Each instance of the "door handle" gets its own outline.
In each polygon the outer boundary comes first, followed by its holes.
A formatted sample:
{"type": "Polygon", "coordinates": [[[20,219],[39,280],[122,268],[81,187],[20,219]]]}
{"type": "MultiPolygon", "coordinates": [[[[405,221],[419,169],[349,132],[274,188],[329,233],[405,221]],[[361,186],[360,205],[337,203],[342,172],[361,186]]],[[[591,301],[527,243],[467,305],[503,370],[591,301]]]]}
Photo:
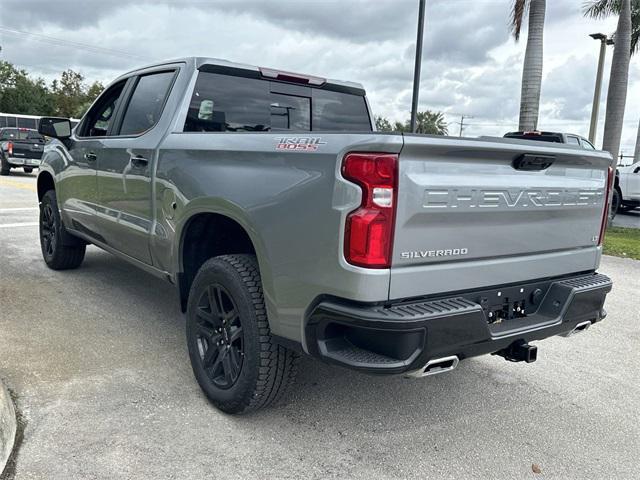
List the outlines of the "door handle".
{"type": "Polygon", "coordinates": [[[84,154],[84,156],[85,160],[90,161],[95,161],[97,160],[97,156],[95,153],[91,152],[84,154]]]}
{"type": "Polygon", "coordinates": [[[130,158],[130,162],[134,167],[139,168],[146,167],[149,163],[148,159],[145,158],[139,155],[135,156],[131,156],[130,158]]]}

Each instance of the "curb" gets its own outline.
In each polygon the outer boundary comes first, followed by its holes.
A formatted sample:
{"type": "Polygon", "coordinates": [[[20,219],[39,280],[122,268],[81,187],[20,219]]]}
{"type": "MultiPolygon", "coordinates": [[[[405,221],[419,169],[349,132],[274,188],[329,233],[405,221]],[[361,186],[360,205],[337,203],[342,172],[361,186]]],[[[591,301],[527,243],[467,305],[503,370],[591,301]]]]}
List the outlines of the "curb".
{"type": "Polygon", "coordinates": [[[17,426],[16,413],[9,391],[0,379],[0,474],[1,476],[13,449],[16,436],[17,426]]]}

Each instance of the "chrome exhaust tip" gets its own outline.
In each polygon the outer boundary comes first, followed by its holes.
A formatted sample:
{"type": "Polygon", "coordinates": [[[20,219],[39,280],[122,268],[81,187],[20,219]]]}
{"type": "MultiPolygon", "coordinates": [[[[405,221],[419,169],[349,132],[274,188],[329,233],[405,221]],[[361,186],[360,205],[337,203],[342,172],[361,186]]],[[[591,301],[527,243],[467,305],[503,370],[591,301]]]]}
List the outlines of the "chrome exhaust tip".
{"type": "Polygon", "coordinates": [[[576,325],[570,332],[561,335],[564,337],[569,337],[579,333],[581,333],[589,329],[593,322],[589,321],[585,321],[576,325]]]}
{"type": "Polygon", "coordinates": [[[405,373],[405,378],[417,378],[444,373],[454,370],[458,365],[460,359],[456,356],[450,356],[428,361],[426,365],[416,370],[405,373]]]}

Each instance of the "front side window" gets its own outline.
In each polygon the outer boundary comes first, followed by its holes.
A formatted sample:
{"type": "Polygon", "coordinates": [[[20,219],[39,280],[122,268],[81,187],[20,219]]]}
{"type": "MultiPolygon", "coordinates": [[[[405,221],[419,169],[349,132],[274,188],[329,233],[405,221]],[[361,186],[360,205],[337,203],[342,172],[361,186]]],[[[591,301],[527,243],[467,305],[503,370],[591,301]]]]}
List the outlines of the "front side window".
{"type": "Polygon", "coordinates": [[[567,139],[567,143],[570,144],[575,145],[579,145],[579,141],[577,137],[572,136],[568,136],[567,139]]]}
{"type": "Polygon", "coordinates": [[[115,118],[115,111],[126,82],[126,80],[123,80],[106,91],[93,106],[86,116],[81,129],[79,136],[84,137],[97,137],[106,136],[110,129],[115,118]]]}
{"type": "Polygon", "coordinates": [[[170,88],[175,74],[174,70],[169,72],[154,73],[140,77],[126,109],[120,130],[119,135],[138,135],[143,133],[155,126],[159,120],[170,88]]]}

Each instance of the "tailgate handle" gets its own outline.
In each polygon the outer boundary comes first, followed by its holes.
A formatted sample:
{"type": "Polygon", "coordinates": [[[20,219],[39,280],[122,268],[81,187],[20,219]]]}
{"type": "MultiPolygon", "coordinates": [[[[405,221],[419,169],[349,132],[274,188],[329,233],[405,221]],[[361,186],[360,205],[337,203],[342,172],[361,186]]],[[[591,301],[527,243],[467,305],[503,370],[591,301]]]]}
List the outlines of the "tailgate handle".
{"type": "Polygon", "coordinates": [[[538,171],[546,169],[553,164],[555,160],[555,156],[528,154],[523,154],[515,159],[512,164],[513,168],[517,170],[530,171],[538,171]]]}

